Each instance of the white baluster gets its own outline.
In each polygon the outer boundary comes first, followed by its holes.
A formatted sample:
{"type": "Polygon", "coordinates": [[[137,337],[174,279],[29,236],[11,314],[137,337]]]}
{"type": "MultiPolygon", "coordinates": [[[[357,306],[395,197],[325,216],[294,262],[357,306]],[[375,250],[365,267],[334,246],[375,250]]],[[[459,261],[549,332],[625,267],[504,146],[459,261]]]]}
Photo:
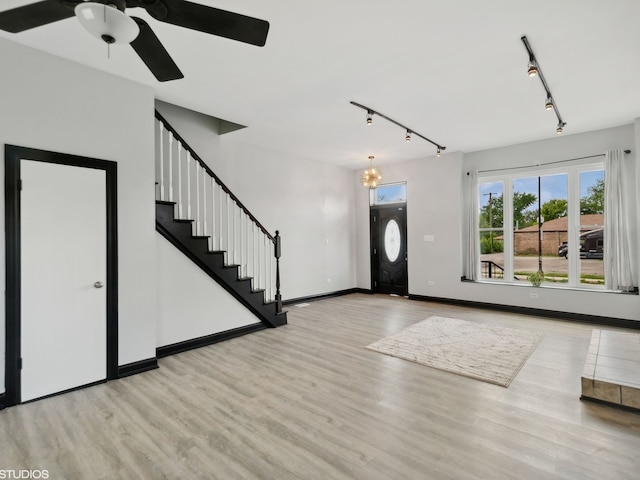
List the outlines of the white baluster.
{"type": "Polygon", "coordinates": [[[202,175],[202,179],[203,201],[203,235],[207,237],[207,203],[206,184],[207,172],[203,167],[202,175]]]}
{"type": "Polygon", "coordinates": [[[189,151],[186,152],[187,156],[187,216],[186,218],[190,220],[193,219],[192,214],[191,190],[191,156],[189,151]]]}
{"type": "Polygon", "coordinates": [[[196,191],[195,193],[196,203],[195,234],[196,236],[200,234],[201,221],[200,216],[200,191],[199,187],[200,185],[199,181],[200,167],[198,162],[194,161],[195,169],[195,181],[196,191]]]}
{"type": "Polygon", "coordinates": [[[164,137],[163,133],[164,131],[164,127],[160,122],[159,127],[159,136],[160,160],[159,158],[160,163],[159,168],[160,166],[159,191],[160,189],[160,201],[164,200],[164,137]]]}
{"type": "Polygon", "coordinates": [[[247,226],[247,277],[253,277],[253,257],[254,259],[253,250],[253,230],[256,224],[251,221],[247,226]]]}
{"type": "Polygon", "coordinates": [[[173,146],[174,140],[173,133],[169,132],[168,144],[169,154],[169,167],[168,165],[169,173],[169,180],[168,199],[171,203],[173,200],[173,146]]]}
{"type": "Polygon", "coordinates": [[[232,264],[232,247],[231,243],[232,233],[231,228],[230,201],[230,197],[228,193],[226,195],[226,211],[225,209],[226,217],[227,228],[226,241],[226,246],[227,264],[232,264]]]}
{"type": "Polygon", "coordinates": [[[240,214],[240,252],[241,276],[246,277],[247,270],[246,269],[246,256],[245,252],[246,242],[245,234],[246,232],[246,214],[241,209],[240,214]]]}
{"type": "Polygon", "coordinates": [[[216,250],[216,231],[217,233],[216,224],[216,179],[210,176],[211,180],[211,250],[216,250]]]}
{"type": "Polygon", "coordinates": [[[218,226],[219,238],[219,247],[221,251],[224,250],[223,244],[224,234],[225,234],[224,229],[224,193],[221,187],[218,189],[219,197],[218,205],[219,215],[219,222],[218,226]]]}
{"type": "Polygon", "coordinates": [[[180,143],[178,143],[177,148],[178,159],[177,157],[178,169],[177,168],[178,177],[178,203],[177,201],[178,209],[178,218],[183,220],[183,209],[182,202],[183,204],[182,191],[182,160],[182,147],[180,143]]]}
{"type": "Polygon", "coordinates": [[[258,281],[258,289],[262,289],[262,264],[260,261],[262,258],[262,232],[258,231],[258,236],[256,244],[257,255],[256,256],[256,272],[255,274],[258,281]]]}
{"type": "Polygon", "coordinates": [[[271,296],[271,274],[269,256],[270,252],[269,243],[269,239],[265,234],[265,275],[266,283],[267,301],[271,301],[272,297],[271,296]]]}

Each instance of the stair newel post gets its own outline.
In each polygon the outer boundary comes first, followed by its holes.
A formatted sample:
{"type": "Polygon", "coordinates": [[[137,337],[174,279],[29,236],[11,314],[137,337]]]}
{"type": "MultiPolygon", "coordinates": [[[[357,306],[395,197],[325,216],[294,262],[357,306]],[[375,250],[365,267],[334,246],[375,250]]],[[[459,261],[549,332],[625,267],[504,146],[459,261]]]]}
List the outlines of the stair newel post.
{"type": "Polygon", "coordinates": [[[282,302],[280,288],[280,272],[279,261],[281,254],[281,238],[278,231],[276,230],[276,234],[274,240],[274,251],[276,262],[276,293],[275,297],[276,303],[276,313],[282,313],[282,302]]]}

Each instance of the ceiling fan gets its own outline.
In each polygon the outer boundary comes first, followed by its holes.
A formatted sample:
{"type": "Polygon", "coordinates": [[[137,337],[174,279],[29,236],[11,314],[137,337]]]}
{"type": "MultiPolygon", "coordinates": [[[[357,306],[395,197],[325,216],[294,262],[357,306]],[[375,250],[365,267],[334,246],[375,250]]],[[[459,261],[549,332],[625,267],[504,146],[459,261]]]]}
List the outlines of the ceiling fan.
{"type": "Polygon", "coordinates": [[[119,43],[129,43],[157,79],[161,82],[183,78],[184,76],[151,28],[143,19],[129,16],[124,13],[125,9],[137,7],[145,9],[150,16],[159,21],[257,46],[265,46],[270,23],[263,20],[183,0],[44,0],[8,10],[0,13],[0,30],[17,33],[75,16],[88,31],[108,44],[119,43]]]}

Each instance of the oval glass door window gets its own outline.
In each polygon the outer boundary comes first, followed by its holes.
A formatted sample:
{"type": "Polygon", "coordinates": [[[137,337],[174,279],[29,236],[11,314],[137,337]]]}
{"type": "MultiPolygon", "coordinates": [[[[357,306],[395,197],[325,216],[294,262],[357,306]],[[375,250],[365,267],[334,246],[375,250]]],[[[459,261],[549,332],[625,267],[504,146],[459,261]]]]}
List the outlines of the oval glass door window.
{"type": "Polygon", "coordinates": [[[401,242],[400,231],[398,224],[393,218],[387,224],[385,229],[384,240],[385,252],[387,257],[390,262],[394,262],[397,260],[400,253],[401,242]]]}

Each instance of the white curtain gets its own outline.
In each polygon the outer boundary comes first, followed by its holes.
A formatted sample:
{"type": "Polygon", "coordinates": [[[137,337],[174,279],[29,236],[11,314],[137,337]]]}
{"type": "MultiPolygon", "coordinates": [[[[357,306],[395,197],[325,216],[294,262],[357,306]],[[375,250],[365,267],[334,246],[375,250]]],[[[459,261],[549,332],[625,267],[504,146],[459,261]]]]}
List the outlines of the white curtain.
{"type": "Polygon", "coordinates": [[[605,288],[620,291],[632,291],[634,286],[631,261],[630,248],[631,243],[630,239],[628,209],[625,194],[625,170],[624,166],[625,156],[621,148],[605,152],[605,192],[604,209],[605,235],[604,254],[605,288]]]}
{"type": "Polygon", "coordinates": [[[472,171],[467,174],[465,189],[466,191],[466,211],[467,223],[465,231],[467,237],[465,242],[467,251],[463,268],[464,277],[468,280],[477,280],[479,276],[479,259],[480,255],[479,248],[479,238],[478,233],[479,223],[478,186],[477,171],[472,171]]]}

